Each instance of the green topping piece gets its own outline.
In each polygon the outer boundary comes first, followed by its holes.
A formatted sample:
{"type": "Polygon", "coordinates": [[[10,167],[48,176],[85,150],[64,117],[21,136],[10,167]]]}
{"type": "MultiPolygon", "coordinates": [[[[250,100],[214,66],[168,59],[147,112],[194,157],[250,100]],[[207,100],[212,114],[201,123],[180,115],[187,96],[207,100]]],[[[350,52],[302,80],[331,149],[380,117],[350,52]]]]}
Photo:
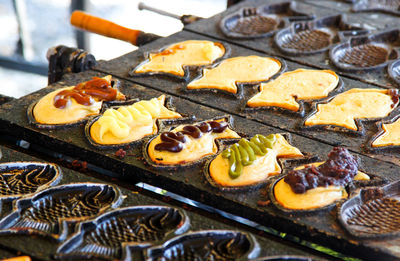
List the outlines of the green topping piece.
{"type": "Polygon", "coordinates": [[[258,134],[253,137],[249,141],[243,138],[237,143],[232,145],[227,149],[222,152],[222,158],[229,158],[229,176],[234,179],[240,176],[243,170],[243,166],[247,166],[252,164],[256,158],[256,155],[260,156],[264,156],[268,152],[267,148],[272,149],[275,143],[276,139],[275,135],[271,134],[266,137],[260,134],[258,134]]]}

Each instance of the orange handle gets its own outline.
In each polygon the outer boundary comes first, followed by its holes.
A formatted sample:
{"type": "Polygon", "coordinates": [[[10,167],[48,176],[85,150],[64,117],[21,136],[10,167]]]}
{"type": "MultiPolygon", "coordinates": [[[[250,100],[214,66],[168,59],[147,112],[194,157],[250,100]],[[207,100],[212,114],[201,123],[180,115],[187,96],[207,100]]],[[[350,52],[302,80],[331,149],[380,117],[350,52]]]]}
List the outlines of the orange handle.
{"type": "Polygon", "coordinates": [[[5,259],[0,260],[2,261],[31,261],[31,258],[28,256],[22,256],[18,257],[11,258],[5,259]]]}
{"type": "Polygon", "coordinates": [[[74,26],[84,30],[105,36],[113,38],[132,43],[134,45],[136,45],[139,34],[143,32],[127,28],[101,18],[87,14],[81,11],[74,11],[71,16],[70,22],[74,26]]]}

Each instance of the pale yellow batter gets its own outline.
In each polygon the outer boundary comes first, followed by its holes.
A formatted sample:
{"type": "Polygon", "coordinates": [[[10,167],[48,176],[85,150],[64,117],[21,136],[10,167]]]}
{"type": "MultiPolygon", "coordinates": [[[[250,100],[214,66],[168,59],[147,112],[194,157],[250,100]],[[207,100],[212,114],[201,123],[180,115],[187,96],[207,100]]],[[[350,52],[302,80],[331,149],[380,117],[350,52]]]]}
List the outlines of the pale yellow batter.
{"type": "Polygon", "coordinates": [[[372,143],[372,147],[396,146],[400,145],[400,118],[398,119],[392,123],[384,124],[382,124],[382,128],[384,132],[375,139],[372,143]]]}
{"type": "Polygon", "coordinates": [[[270,176],[280,174],[282,169],[276,159],[282,157],[286,158],[290,157],[291,158],[304,156],[299,149],[290,145],[283,136],[279,134],[275,134],[276,140],[272,149],[268,149],[267,155],[261,156],[257,156],[255,161],[251,165],[243,166],[243,170],[241,175],[233,180],[229,175],[229,162],[227,158],[223,158],[221,153],[210,163],[209,172],[211,177],[214,181],[222,186],[243,186],[255,184],[265,180],[270,176]]]}
{"type": "Polygon", "coordinates": [[[189,89],[217,89],[226,91],[232,93],[237,93],[237,83],[254,82],[264,81],[268,79],[279,71],[281,67],[281,63],[277,60],[272,58],[255,56],[247,56],[245,57],[235,57],[224,60],[217,67],[210,69],[203,69],[203,76],[200,78],[189,83],[187,87],[189,89]]]}
{"type": "Polygon", "coordinates": [[[107,109],[104,113],[98,120],[94,122],[90,129],[90,134],[92,138],[96,143],[108,145],[109,144],[119,144],[126,143],[138,140],[144,137],[158,132],[158,128],[156,122],[157,119],[165,119],[178,118],[183,117],[178,113],[170,110],[164,106],[165,102],[165,95],[163,95],[158,98],[154,98],[150,100],[146,100],[140,101],[128,106],[122,106],[117,109],[107,109]]]}
{"type": "MultiPolygon", "coordinates": [[[[331,204],[338,200],[343,198],[347,198],[348,195],[344,187],[338,186],[318,187],[308,190],[304,193],[300,194],[294,193],[290,186],[290,185],[285,182],[283,178],[279,181],[278,181],[274,188],[274,195],[276,200],[284,207],[288,209],[301,210],[306,210],[320,208],[331,204]]],[[[354,178],[354,180],[369,180],[370,178],[368,175],[360,171],[359,170],[357,174],[354,178]]],[[[311,164],[312,165],[319,166],[325,162],[319,162],[311,164]]],[[[297,169],[302,169],[307,165],[296,168],[297,169]]]]}
{"type": "Polygon", "coordinates": [[[217,59],[223,56],[225,52],[225,48],[222,44],[210,41],[190,40],[173,44],[161,52],[157,53],[151,53],[148,61],[140,65],[135,69],[134,73],[142,73],[159,72],[168,73],[180,76],[184,76],[184,71],[183,66],[198,65],[205,65],[213,63],[217,59]]]}
{"type": "MultiPolygon", "coordinates": [[[[35,119],[38,123],[45,124],[66,124],[75,122],[83,119],[91,115],[96,115],[99,113],[102,106],[102,101],[95,100],[93,104],[88,106],[82,105],[76,102],[75,99],[71,98],[69,104],[64,108],[58,108],[54,106],[54,97],[59,93],[64,90],[72,89],[76,86],[69,86],[52,92],[46,95],[40,99],[33,109],[33,115],[35,119]]],[[[119,100],[125,96],[118,91],[117,100],[119,100]]],[[[110,75],[103,78],[110,82],[112,77],[110,75]]]]}
{"type": "Polygon", "coordinates": [[[306,126],[319,125],[332,125],[341,126],[356,131],[358,130],[355,119],[376,118],[381,118],[389,115],[397,105],[396,103],[392,108],[392,99],[387,90],[381,89],[361,89],[355,88],[338,95],[327,104],[318,104],[316,113],[307,119],[305,123],[306,126]]]}
{"type": "MultiPolygon", "coordinates": [[[[209,155],[214,154],[218,152],[218,147],[215,142],[216,139],[233,138],[241,138],[236,132],[232,130],[228,127],[222,133],[218,133],[212,132],[204,133],[200,138],[196,139],[188,135],[184,135],[187,137],[188,141],[183,144],[184,148],[179,152],[159,151],[154,148],[156,144],[161,143],[161,139],[159,135],[151,141],[148,147],[148,154],[152,161],[158,164],[171,165],[175,165],[182,164],[195,161],[209,155]]],[[[172,132],[177,132],[182,130],[185,125],[181,125],[172,130],[172,132]]]]}
{"type": "Polygon", "coordinates": [[[329,93],[338,85],[339,79],[335,72],[328,70],[315,70],[297,69],[297,70],[285,73],[281,75],[276,79],[267,83],[262,83],[260,87],[260,92],[250,99],[246,104],[250,107],[259,107],[268,106],[279,107],[294,111],[299,111],[299,103],[295,100],[310,99],[320,99],[328,96],[329,93]]]}

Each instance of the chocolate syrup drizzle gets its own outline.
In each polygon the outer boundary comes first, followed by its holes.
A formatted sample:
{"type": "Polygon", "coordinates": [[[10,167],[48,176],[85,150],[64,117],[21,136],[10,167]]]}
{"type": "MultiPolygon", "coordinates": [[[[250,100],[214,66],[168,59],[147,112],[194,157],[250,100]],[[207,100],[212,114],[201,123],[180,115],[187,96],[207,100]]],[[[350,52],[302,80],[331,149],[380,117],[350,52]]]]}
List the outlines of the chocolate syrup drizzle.
{"type": "Polygon", "coordinates": [[[183,130],[175,133],[173,132],[163,132],[160,136],[162,142],[156,145],[154,149],[161,151],[180,152],[183,148],[183,143],[186,143],[188,138],[184,135],[188,135],[196,139],[200,138],[204,133],[213,132],[217,133],[221,133],[228,127],[228,123],[224,121],[211,121],[207,122],[202,122],[196,125],[190,125],[183,127],[183,130]]]}

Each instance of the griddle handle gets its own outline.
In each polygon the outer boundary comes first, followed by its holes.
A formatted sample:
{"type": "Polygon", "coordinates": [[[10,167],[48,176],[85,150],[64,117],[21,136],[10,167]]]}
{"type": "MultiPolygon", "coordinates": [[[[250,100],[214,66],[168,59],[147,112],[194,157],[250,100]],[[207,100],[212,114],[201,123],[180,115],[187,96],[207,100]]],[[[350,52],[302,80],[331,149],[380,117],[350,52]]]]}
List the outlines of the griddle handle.
{"type": "Polygon", "coordinates": [[[80,29],[84,30],[105,36],[125,41],[137,46],[140,46],[161,37],[153,34],[145,33],[139,30],[135,30],[124,27],[109,21],[77,10],[72,13],[70,21],[72,25],[80,29]]]}

